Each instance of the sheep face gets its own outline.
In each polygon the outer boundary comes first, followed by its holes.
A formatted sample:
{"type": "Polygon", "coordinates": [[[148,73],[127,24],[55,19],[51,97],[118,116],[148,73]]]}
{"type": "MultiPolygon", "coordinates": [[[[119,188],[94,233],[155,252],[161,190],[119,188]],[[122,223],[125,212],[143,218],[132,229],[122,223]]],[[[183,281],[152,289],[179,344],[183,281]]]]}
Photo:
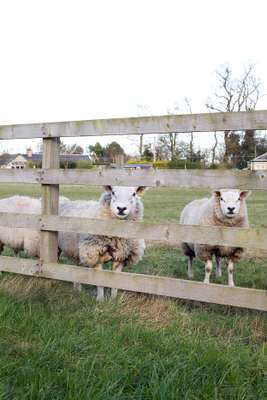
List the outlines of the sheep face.
{"type": "Polygon", "coordinates": [[[235,217],[240,214],[241,210],[242,203],[244,200],[250,193],[249,191],[229,190],[224,189],[226,190],[214,191],[214,193],[213,193],[215,197],[219,203],[220,207],[220,210],[224,217],[228,218],[230,219],[235,217]]]}
{"type": "Polygon", "coordinates": [[[117,218],[122,219],[126,219],[135,214],[136,212],[138,195],[142,194],[145,188],[143,187],[123,187],[115,186],[113,187],[109,186],[105,186],[106,191],[108,191],[110,195],[110,207],[112,215],[117,218]]]}

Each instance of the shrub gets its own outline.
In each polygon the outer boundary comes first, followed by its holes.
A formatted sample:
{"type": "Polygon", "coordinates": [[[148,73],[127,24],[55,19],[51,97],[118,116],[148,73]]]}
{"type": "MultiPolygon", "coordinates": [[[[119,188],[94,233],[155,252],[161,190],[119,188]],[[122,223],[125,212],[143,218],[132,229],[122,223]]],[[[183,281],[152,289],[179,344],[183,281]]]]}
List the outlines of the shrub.
{"type": "Polygon", "coordinates": [[[80,160],[82,161],[78,161],[77,164],[77,168],[82,169],[92,169],[93,167],[92,163],[90,161],[84,160],[80,160]]]}
{"type": "Polygon", "coordinates": [[[179,160],[175,160],[171,161],[161,160],[163,161],[158,161],[153,163],[153,167],[155,168],[164,169],[168,168],[169,169],[198,169],[203,168],[203,164],[201,162],[197,161],[179,160]]]}
{"type": "Polygon", "coordinates": [[[151,164],[151,161],[140,159],[142,160],[138,159],[131,159],[127,161],[127,164],[151,164]]]}
{"type": "Polygon", "coordinates": [[[33,161],[32,160],[28,160],[27,163],[27,168],[33,168],[33,161]]]}
{"type": "Polygon", "coordinates": [[[77,163],[73,161],[69,161],[65,162],[64,161],[60,161],[60,168],[65,169],[73,169],[77,168],[77,163]]]}
{"type": "Polygon", "coordinates": [[[169,168],[168,163],[169,165],[169,161],[163,160],[159,161],[157,161],[153,163],[153,167],[156,168],[162,169],[169,168]]]}

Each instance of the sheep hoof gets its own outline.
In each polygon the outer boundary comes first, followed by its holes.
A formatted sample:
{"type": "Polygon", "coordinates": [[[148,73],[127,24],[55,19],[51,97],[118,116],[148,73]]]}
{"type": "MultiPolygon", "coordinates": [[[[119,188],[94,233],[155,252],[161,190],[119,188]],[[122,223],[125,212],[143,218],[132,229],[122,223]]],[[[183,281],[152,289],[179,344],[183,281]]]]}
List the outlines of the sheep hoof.
{"type": "Polygon", "coordinates": [[[118,289],[116,288],[112,288],[111,291],[111,297],[112,299],[116,298],[118,293],[118,289]]]}
{"type": "Polygon", "coordinates": [[[96,300],[99,301],[103,301],[104,299],[104,287],[97,287],[97,293],[96,300]]]}
{"type": "Polygon", "coordinates": [[[220,270],[216,270],[216,277],[218,278],[222,277],[222,271],[220,270]]]}

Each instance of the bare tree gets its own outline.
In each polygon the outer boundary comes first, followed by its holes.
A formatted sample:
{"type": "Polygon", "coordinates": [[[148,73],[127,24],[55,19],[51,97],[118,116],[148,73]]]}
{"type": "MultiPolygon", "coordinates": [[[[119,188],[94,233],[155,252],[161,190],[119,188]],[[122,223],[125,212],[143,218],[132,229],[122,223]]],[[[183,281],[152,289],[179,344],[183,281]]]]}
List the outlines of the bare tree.
{"type": "Polygon", "coordinates": [[[211,164],[214,165],[215,163],[216,154],[216,150],[218,145],[218,140],[217,133],[215,130],[214,135],[214,146],[212,148],[212,157],[211,164]]]}
{"type": "MultiPolygon", "coordinates": [[[[189,151],[190,162],[191,161],[193,161],[194,147],[194,134],[192,131],[190,134],[189,151]]],[[[184,100],[185,104],[187,105],[188,111],[192,114],[191,100],[187,97],[185,97],[184,100]]]]}
{"type": "MultiPolygon", "coordinates": [[[[147,142],[147,140],[144,140],[144,134],[139,134],[141,135],[132,135],[128,136],[128,139],[135,148],[137,149],[140,160],[141,159],[143,155],[144,149],[144,147],[147,142]]],[[[137,113],[138,117],[149,116],[151,116],[152,115],[150,110],[148,106],[142,105],[137,105],[137,113]]]]}
{"type": "MultiPolygon", "coordinates": [[[[253,111],[257,105],[260,95],[260,80],[255,75],[255,66],[251,63],[239,78],[235,78],[231,69],[227,66],[223,66],[221,71],[217,70],[216,75],[219,84],[219,88],[214,94],[213,98],[208,100],[206,107],[212,111],[224,112],[245,111],[253,111]]],[[[224,145],[225,143],[224,161],[227,162],[229,158],[231,144],[230,137],[231,131],[224,131],[224,145]]],[[[216,131],[214,135],[215,139],[215,147],[214,151],[215,153],[218,141],[216,131]]]]}

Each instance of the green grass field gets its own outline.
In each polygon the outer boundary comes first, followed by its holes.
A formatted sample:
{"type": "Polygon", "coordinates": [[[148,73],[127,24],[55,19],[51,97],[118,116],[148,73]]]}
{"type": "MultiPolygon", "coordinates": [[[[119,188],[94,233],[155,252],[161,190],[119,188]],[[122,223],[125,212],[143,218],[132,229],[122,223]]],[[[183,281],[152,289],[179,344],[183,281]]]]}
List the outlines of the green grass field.
{"type": "MultiPolygon", "coordinates": [[[[80,294],[73,291],[70,284],[13,276],[3,273],[0,282],[0,399],[67,399],[71,400],[96,399],[168,399],[235,399],[265,399],[267,395],[267,357],[266,353],[267,321],[264,313],[193,302],[124,293],[116,300],[107,300],[100,304],[86,291],[80,294]]],[[[166,189],[151,189],[144,196],[146,221],[178,221],[180,211],[186,203],[195,198],[209,195],[209,191],[166,189]]],[[[186,261],[179,248],[157,244],[149,245],[143,261],[128,271],[186,278],[186,261]]],[[[236,268],[235,279],[237,285],[267,289],[267,260],[261,257],[242,261],[236,268]]],[[[251,227],[267,227],[267,192],[254,192],[248,201],[251,227]]],[[[97,199],[101,191],[97,188],[63,186],[61,194],[73,199],[97,199]]],[[[38,185],[16,185],[0,185],[0,197],[18,194],[41,196],[38,185]]],[[[201,263],[197,261],[195,269],[197,281],[203,279],[204,271],[201,263]]],[[[221,279],[212,278],[212,282],[226,283],[225,270],[221,279]]]]}

